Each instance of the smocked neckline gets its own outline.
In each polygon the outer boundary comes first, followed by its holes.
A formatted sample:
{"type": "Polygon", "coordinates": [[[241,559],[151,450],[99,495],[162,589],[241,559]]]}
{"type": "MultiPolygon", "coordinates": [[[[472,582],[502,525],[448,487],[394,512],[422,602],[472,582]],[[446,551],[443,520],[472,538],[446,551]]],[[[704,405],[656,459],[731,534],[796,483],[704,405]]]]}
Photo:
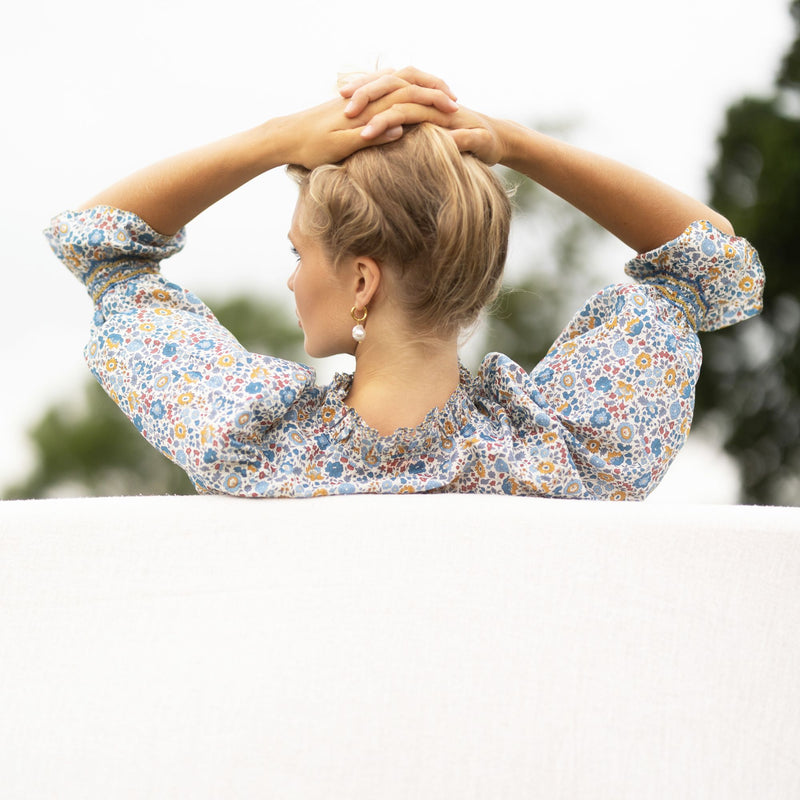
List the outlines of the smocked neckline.
{"type": "Polygon", "coordinates": [[[352,385],[353,373],[337,373],[328,388],[324,404],[329,410],[327,414],[332,438],[340,442],[348,441],[353,447],[361,451],[374,451],[385,455],[392,452],[407,454],[417,450],[427,451],[442,444],[468,424],[476,409],[470,395],[474,379],[464,366],[460,364],[460,379],[458,385],[443,406],[431,409],[417,426],[401,427],[387,435],[382,435],[362,418],[358,411],[345,403],[345,399],[352,385]]]}

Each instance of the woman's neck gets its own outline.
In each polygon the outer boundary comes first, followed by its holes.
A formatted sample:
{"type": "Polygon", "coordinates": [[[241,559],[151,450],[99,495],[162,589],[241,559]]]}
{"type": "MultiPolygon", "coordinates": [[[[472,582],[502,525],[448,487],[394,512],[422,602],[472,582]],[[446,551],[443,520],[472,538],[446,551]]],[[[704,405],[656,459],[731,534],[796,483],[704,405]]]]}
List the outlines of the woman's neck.
{"type": "Polygon", "coordinates": [[[396,338],[382,344],[366,341],[358,345],[356,352],[356,368],[351,388],[345,400],[346,404],[356,410],[365,422],[383,435],[389,435],[399,428],[418,426],[432,409],[443,407],[459,384],[460,372],[456,337],[449,340],[402,341],[396,338]]]}

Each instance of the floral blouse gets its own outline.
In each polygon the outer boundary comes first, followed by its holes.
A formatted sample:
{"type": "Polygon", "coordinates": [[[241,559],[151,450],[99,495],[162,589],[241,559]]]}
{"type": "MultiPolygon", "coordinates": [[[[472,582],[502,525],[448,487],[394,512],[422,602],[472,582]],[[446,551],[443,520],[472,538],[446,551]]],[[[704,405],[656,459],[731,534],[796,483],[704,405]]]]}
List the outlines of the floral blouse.
{"type": "Polygon", "coordinates": [[[131,213],[102,205],[82,212],[65,212],[55,218],[46,234],[55,253],[86,286],[96,305],[85,359],[102,386],[147,440],[187,472],[198,491],[251,497],[306,496],[355,493],[472,492],[600,499],[642,499],[657,485],[688,435],[701,356],[696,330],[714,330],[759,313],[764,276],[756,251],[743,239],[725,235],[707,222],[694,222],[676,239],[629,262],[625,271],[639,283],[609,286],[589,299],[531,373],[498,352],[487,355],[475,377],[462,368],[460,384],[443,408],[432,410],[417,428],[403,428],[386,437],[378,434],[345,401],[352,377],[338,374],[329,386],[317,386],[312,368],[245,350],[197,297],[161,276],[159,262],[183,247],[184,231],[167,238],[131,213]]]}

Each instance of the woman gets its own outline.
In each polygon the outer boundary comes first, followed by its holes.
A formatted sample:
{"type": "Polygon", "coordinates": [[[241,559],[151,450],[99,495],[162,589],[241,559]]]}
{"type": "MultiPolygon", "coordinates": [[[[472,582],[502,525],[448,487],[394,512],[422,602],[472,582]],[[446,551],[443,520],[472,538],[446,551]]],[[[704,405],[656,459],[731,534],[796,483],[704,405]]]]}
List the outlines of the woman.
{"type": "Polygon", "coordinates": [[[494,119],[460,107],[444,82],[413,69],[363,77],[342,88],[340,98],[155,165],[109,188],[80,209],[56,217],[48,234],[54,251],[87,286],[97,305],[86,360],[105,389],[149,441],[186,470],[199,491],[249,496],[306,496],[360,492],[483,492],[581,498],[642,499],[657,485],[688,434],[701,355],[696,330],[722,327],[758,313],[763,276],[756,252],[712,209],[632,169],[561,143],[515,123],[494,119]],[[194,296],[161,277],[158,262],[182,247],[184,225],[211,204],[264,171],[287,164],[301,189],[289,235],[298,260],[289,281],[309,355],[355,354],[355,373],[318,388],[311,368],[246,352],[194,296]],[[487,165],[509,166],[563,197],[641,254],[625,270],[640,283],[608,287],[589,300],[530,374],[500,354],[487,355],[476,378],[458,364],[458,338],[497,292],[505,257],[510,209],[504,189],[487,165]]]}

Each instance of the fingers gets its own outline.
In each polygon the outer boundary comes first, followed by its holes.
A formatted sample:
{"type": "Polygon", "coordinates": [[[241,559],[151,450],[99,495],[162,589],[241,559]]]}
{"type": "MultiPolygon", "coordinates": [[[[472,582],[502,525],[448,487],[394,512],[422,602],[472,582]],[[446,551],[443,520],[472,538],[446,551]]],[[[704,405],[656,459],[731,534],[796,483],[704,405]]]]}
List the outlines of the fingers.
{"type": "Polygon", "coordinates": [[[383,75],[394,73],[394,69],[385,69],[369,73],[359,73],[340,76],[340,80],[338,89],[341,97],[348,98],[359,88],[383,75]]]}
{"type": "Polygon", "coordinates": [[[455,102],[455,96],[444,81],[410,67],[400,71],[375,73],[358,78],[340,89],[340,95],[351,100],[345,108],[346,116],[355,117],[362,113],[369,104],[392,93],[405,89],[402,100],[433,105],[443,111],[455,111],[458,107],[455,102]]]}
{"type": "Polygon", "coordinates": [[[448,113],[441,111],[434,106],[415,103],[397,103],[372,117],[360,133],[363,139],[373,140],[390,130],[399,126],[416,124],[422,122],[430,122],[440,125],[445,126],[448,120],[448,113]]]}
{"type": "Polygon", "coordinates": [[[412,84],[438,90],[449,96],[454,101],[458,100],[456,96],[445,82],[439,78],[428,73],[423,72],[413,67],[407,67],[398,71],[396,75],[402,78],[412,84]]]}

